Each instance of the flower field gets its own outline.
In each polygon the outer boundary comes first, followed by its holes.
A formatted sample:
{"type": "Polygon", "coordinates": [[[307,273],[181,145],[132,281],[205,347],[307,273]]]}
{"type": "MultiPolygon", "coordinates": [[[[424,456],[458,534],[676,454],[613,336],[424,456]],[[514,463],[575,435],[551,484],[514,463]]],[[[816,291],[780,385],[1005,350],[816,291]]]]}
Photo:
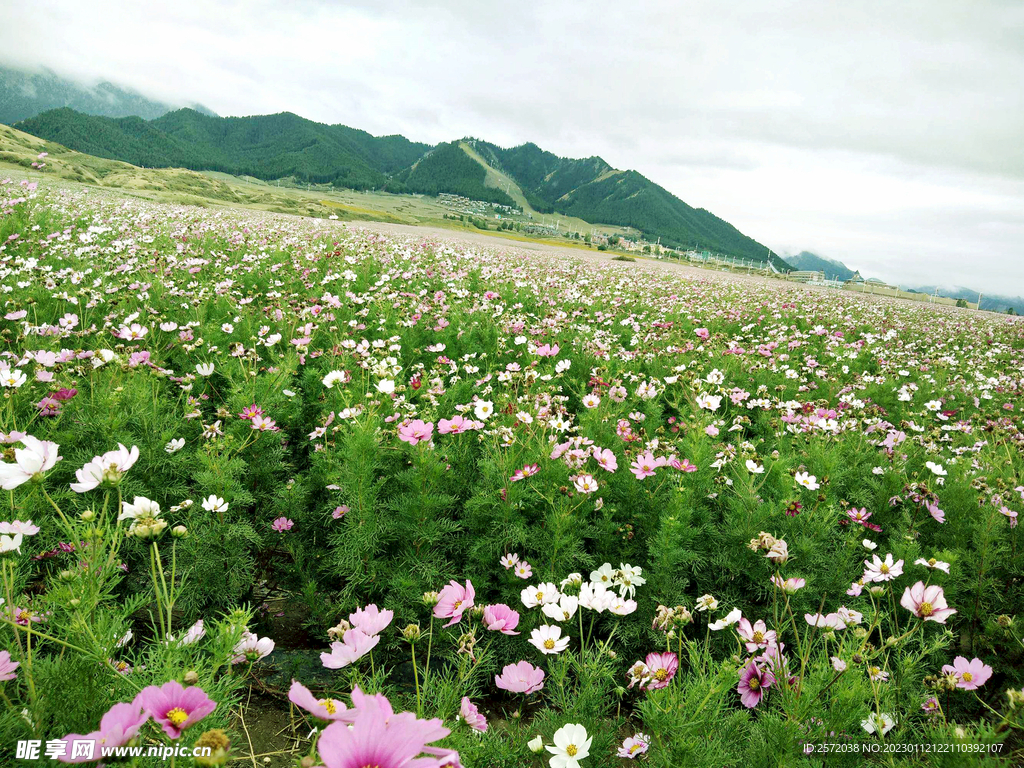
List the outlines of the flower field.
{"type": "MultiPolygon", "coordinates": [[[[240,210],[160,205],[109,192],[5,180],[0,186],[2,513],[0,517],[0,754],[68,762],[109,762],[102,749],[159,745],[178,765],[289,765],[364,768],[841,765],[1020,765],[1024,754],[1024,559],[1017,513],[1024,508],[1024,324],[1013,318],[663,268],[369,231],[332,222],[240,210]],[[261,711],[270,709],[285,723],[260,735],[261,711]]],[[[121,756],[130,765],[166,764],[160,758],[121,756]]]]}

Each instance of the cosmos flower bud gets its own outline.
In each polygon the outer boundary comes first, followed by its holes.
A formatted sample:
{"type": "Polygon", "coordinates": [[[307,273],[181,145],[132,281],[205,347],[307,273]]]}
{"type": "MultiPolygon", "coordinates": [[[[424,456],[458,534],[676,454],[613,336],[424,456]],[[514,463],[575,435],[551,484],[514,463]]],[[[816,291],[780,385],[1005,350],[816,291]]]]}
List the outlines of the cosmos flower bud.
{"type": "Polygon", "coordinates": [[[410,623],[402,631],[402,635],[405,640],[411,643],[417,642],[421,635],[421,629],[419,625],[410,623]]]}
{"type": "Polygon", "coordinates": [[[428,591],[423,594],[423,604],[429,608],[434,607],[438,603],[440,596],[438,592],[434,591],[428,591]]]}
{"type": "Polygon", "coordinates": [[[59,573],[59,577],[61,581],[68,582],[73,581],[77,575],[75,571],[69,570],[63,570],[59,573]]]}
{"type": "Polygon", "coordinates": [[[172,529],[171,533],[174,538],[183,538],[187,536],[188,532],[186,527],[182,525],[178,525],[172,529]]]}
{"type": "Polygon", "coordinates": [[[344,619],[340,619],[338,624],[328,630],[328,637],[333,641],[341,640],[344,636],[344,634],[352,628],[350,622],[344,619]]]}
{"type": "Polygon", "coordinates": [[[544,750],[544,743],[542,735],[537,735],[534,739],[530,740],[527,745],[531,751],[536,754],[541,754],[544,750]]]}
{"type": "Polygon", "coordinates": [[[184,675],[183,680],[184,684],[190,686],[195,685],[199,682],[199,677],[197,671],[191,670],[184,675]]]}
{"type": "Polygon", "coordinates": [[[210,755],[194,758],[196,765],[206,768],[214,768],[225,765],[229,761],[231,743],[225,732],[220,729],[212,729],[203,733],[195,743],[196,748],[210,747],[210,755]]]}
{"type": "Polygon", "coordinates": [[[95,512],[91,509],[87,509],[81,513],[80,518],[85,522],[91,522],[95,520],[96,516],[95,512]]]}

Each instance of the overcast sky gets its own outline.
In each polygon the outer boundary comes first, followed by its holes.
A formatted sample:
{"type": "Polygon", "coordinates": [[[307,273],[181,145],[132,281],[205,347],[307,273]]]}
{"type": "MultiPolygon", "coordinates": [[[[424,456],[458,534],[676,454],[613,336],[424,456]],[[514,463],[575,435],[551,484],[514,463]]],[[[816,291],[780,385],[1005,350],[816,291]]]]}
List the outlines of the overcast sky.
{"type": "Polygon", "coordinates": [[[0,0],[0,61],[51,69],[86,80],[108,79],[169,102],[200,102],[224,116],[291,111],[312,119],[434,143],[472,135],[506,146],[530,141],[565,157],[599,155],[617,168],[636,169],[694,206],[706,208],[781,253],[811,250],[892,282],[967,286],[991,293],[1024,294],[1024,3],[1020,0],[843,0],[700,0],[685,2],[467,2],[205,0],[156,3],[114,0],[0,0]]]}

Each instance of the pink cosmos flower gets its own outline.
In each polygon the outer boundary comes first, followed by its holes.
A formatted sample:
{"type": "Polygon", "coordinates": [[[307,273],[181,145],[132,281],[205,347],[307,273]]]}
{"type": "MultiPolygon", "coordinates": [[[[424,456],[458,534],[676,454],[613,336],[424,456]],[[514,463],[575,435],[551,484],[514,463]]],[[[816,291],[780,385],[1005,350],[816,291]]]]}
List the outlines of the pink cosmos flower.
{"type": "Polygon", "coordinates": [[[533,573],[531,564],[524,560],[521,560],[515,567],[514,572],[517,577],[521,579],[529,579],[533,573]]]}
{"type": "Polygon", "coordinates": [[[294,525],[294,522],[282,516],[274,520],[271,527],[274,531],[282,533],[291,530],[294,525]]]}
{"type": "Polygon", "coordinates": [[[648,751],[650,743],[650,737],[642,733],[638,733],[633,736],[627,737],[617,751],[618,756],[632,760],[648,751]]]}
{"type": "Polygon", "coordinates": [[[515,567],[519,562],[519,557],[517,553],[508,553],[500,559],[500,564],[507,570],[515,567]]]}
{"type": "Polygon", "coordinates": [[[592,450],[592,454],[599,466],[609,472],[615,472],[617,469],[617,458],[611,449],[605,449],[595,446],[592,450]]]}
{"type": "Polygon", "coordinates": [[[559,347],[556,343],[555,345],[543,344],[536,348],[536,354],[541,357],[553,357],[557,355],[559,351],[559,347]]]}
{"type": "Polygon", "coordinates": [[[677,457],[673,457],[669,462],[669,466],[679,471],[690,473],[698,471],[698,467],[690,462],[686,457],[681,460],[677,457]]]}
{"type": "Polygon", "coordinates": [[[173,679],[162,686],[153,685],[143,689],[136,697],[132,704],[141,705],[145,712],[161,725],[166,735],[172,739],[178,739],[184,730],[205,718],[216,709],[217,703],[210,699],[202,689],[197,686],[184,687],[173,679]]]}
{"type": "Polygon", "coordinates": [[[458,753],[447,749],[426,746],[431,742],[444,738],[450,733],[440,719],[422,720],[408,712],[395,714],[387,699],[382,696],[367,696],[356,688],[353,692],[354,715],[350,725],[340,722],[332,723],[325,728],[317,745],[320,756],[326,768],[432,768],[460,767],[458,753]],[[425,753],[432,757],[420,757],[425,753]]]}
{"type": "Polygon", "coordinates": [[[925,506],[930,514],[938,523],[945,523],[945,512],[938,507],[937,503],[931,502],[926,502],[925,506]]]}
{"type": "Polygon", "coordinates": [[[297,681],[293,680],[288,697],[293,704],[309,712],[319,719],[326,721],[336,721],[343,720],[350,721],[353,716],[353,712],[347,708],[343,702],[333,699],[317,699],[307,688],[297,681]]]}
{"type": "Polygon", "coordinates": [[[957,676],[957,687],[966,690],[974,690],[985,684],[993,672],[992,668],[982,662],[978,657],[968,661],[964,656],[956,656],[953,665],[946,665],[942,666],[942,672],[947,675],[951,674],[957,676]]]}
{"type": "Polygon", "coordinates": [[[853,508],[846,512],[847,516],[856,523],[876,532],[881,532],[882,528],[874,523],[870,523],[869,520],[873,513],[868,511],[864,508],[859,509],[853,508]]]}
{"type": "Polygon", "coordinates": [[[775,681],[774,675],[767,669],[762,670],[753,660],[740,671],[740,677],[737,690],[741,697],[741,703],[748,708],[753,708],[757,706],[765,695],[767,690],[775,681]]]}
{"type": "Polygon", "coordinates": [[[17,675],[15,671],[20,665],[20,662],[11,661],[10,651],[0,651],[0,682],[3,682],[15,679],[17,675]]]}
{"type": "Polygon", "coordinates": [[[70,483],[71,490],[77,493],[84,493],[103,484],[116,485],[127,471],[135,464],[139,456],[139,450],[136,445],[129,449],[120,443],[118,449],[107,452],[101,456],[96,456],[89,462],[76,472],[77,483],[70,483]]]}
{"type": "Polygon", "coordinates": [[[479,713],[478,707],[472,703],[468,697],[463,697],[461,701],[460,714],[463,720],[472,728],[480,732],[486,732],[488,728],[488,724],[485,717],[479,713]]]}
{"type": "Polygon", "coordinates": [[[655,470],[659,465],[657,460],[650,451],[648,451],[636,457],[630,467],[630,471],[635,475],[639,481],[647,477],[654,476],[655,470]]]}
{"type": "Polygon", "coordinates": [[[450,420],[440,419],[438,423],[438,430],[439,434],[457,434],[468,431],[472,428],[470,420],[465,419],[462,415],[456,415],[450,420]]]}
{"type": "Polygon", "coordinates": [[[645,684],[649,690],[661,689],[668,686],[678,670],[678,659],[675,653],[651,653],[646,656],[645,663],[647,669],[648,679],[645,684]]]}
{"type": "Polygon", "coordinates": [[[57,758],[60,762],[69,764],[95,761],[101,759],[100,746],[116,748],[126,745],[149,719],[150,715],[137,700],[131,703],[119,703],[112,706],[103,716],[98,730],[85,735],[69,734],[60,740],[65,743],[65,754],[57,758]],[[71,757],[71,745],[77,741],[92,741],[93,746],[88,755],[81,754],[76,758],[71,757]]]}
{"type": "Polygon", "coordinates": [[[275,645],[274,641],[268,637],[260,638],[255,634],[250,632],[245,632],[233,650],[236,655],[232,660],[232,665],[247,662],[253,663],[267,656],[273,652],[275,645]]]}
{"type": "Polygon", "coordinates": [[[945,624],[946,619],[958,611],[947,606],[942,587],[933,584],[926,587],[924,583],[920,581],[911,587],[907,587],[899,604],[923,620],[945,624]]]}
{"type": "Polygon", "coordinates": [[[804,578],[790,578],[783,580],[781,576],[777,574],[771,578],[771,583],[788,594],[793,594],[807,584],[804,578]]]}
{"type": "Polygon", "coordinates": [[[340,519],[346,514],[350,511],[348,505],[340,505],[336,507],[332,513],[332,519],[340,519]]]}
{"type": "Polygon", "coordinates": [[[766,623],[762,620],[758,620],[752,624],[745,616],[739,620],[737,627],[737,632],[745,641],[746,648],[748,652],[753,652],[760,648],[765,648],[777,642],[777,636],[774,630],[767,630],[766,623]]]}
{"type": "Polygon", "coordinates": [[[11,522],[0,522],[0,534],[20,534],[24,536],[32,536],[36,534],[40,531],[39,527],[33,524],[33,521],[30,519],[26,521],[15,520],[11,522]]]}
{"type": "Polygon", "coordinates": [[[706,341],[710,336],[708,329],[704,328],[697,328],[694,332],[696,336],[706,341]]]}
{"type": "Polygon", "coordinates": [[[380,635],[369,635],[357,628],[347,630],[344,634],[342,642],[335,642],[331,644],[331,653],[320,653],[321,661],[324,667],[331,669],[338,669],[348,666],[361,658],[372,650],[380,641],[380,635]]]}
{"type": "Polygon", "coordinates": [[[380,610],[376,604],[371,604],[363,608],[358,609],[353,613],[349,615],[349,620],[353,626],[367,635],[377,635],[392,623],[394,614],[391,610],[380,610]]]}
{"type": "Polygon", "coordinates": [[[485,607],[483,613],[483,622],[489,631],[498,631],[507,635],[518,635],[518,632],[513,631],[518,624],[520,619],[520,614],[505,604],[493,604],[485,607]]]}
{"type": "Polygon", "coordinates": [[[444,627],[451,626],[460,622],[464,612],[474,605],[475,591],[470,581],[466,579],[465,588],[453,580],[441,590],[438,603],[434,606],[433,613],[434,618],[448,618],[451,620],[444,627]]]}
{"type": "Polygon", "coordinates": [[[545,672],[526,661],[521,661],[516,664],[511,664],[504,666],[501,676],[495,676],[495,683],[498,688],[514,693],[530,694],[540,690],[544,687],[543,683],[545,676],[545,672]]]}
{"type": "Polygon", "coordinates": [[[432,437],[434,426],[432,422],[426,422],[418,419],[400,426],[398,432],[400,440],[408,443],[413,446],[417,445],[420,442],[429,442],[432,437]]]}

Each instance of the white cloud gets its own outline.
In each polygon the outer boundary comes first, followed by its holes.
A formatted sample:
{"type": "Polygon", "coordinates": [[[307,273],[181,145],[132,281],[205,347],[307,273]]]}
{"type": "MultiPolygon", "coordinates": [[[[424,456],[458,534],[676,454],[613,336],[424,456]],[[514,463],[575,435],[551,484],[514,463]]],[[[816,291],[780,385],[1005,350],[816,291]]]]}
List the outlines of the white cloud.
{"type": "Polygon", "coordinates": [[[600,155],[616,167],[636,168],[692,205],[709,209],[751,236],[779,250],[815,250],[884,278],[913,283],[962,283],[1004,293],[1024,293],[1024,141],[1024,4],[997,0],[821,3],[816,0],[542,3],[288,2],[217,0],[171,4],[37,0],[4,10],[0,57],[90,79],[110,79],[167,101],[203,103],[224,115],[291,111],[310,118],[434,143],[472,134],[507,146],[530,140],[563,156],[600,155]]]}

